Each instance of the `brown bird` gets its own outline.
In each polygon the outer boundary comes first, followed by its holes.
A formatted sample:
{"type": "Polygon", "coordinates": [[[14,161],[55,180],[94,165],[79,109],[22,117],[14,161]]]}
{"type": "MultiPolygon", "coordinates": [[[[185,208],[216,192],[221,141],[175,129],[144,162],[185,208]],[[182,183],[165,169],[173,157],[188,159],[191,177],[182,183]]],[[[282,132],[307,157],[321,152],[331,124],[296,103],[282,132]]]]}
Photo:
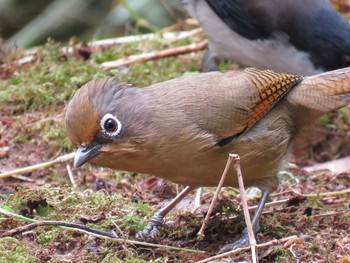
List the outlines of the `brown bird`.
{"type": "MultiPolygon", "coordinates": [[[[174,79],[143,88],[138,88],[126,83],[118,83],[115,78],[92,80],[78,90],[68,105],[66,116],[66,125],[68,137],[78,149],[74,161],[74,166],[78,167],[87,162],[97,165],[116,169],[157,175],[171,181],[188,186],[168,205],[154,215],[146,228],[137,235],[142,238],[156,234],[165,215],[193,188],[201,186],[217,186],[230,153],[240,154],[241,159],[241,168],[246,186],[257,186],[262,190],[263,194],[253,218],[254,231],[258,230],[258,220],[269,193],[277,189],[278,181],[276,174],[291,143],[304,127],[312,123],[321,114],[350,104],[350,68],[342,69],[308,77],[250,68],[246,70],[202,73],[174,79]]],[[[246,244],[248,239],[245,235],[241,240],[233,244],[226,245],[222,251],[246,244]]],[[[227,177],[225,185],[237,187],[237,178],[233,175],[227,177]]]]}

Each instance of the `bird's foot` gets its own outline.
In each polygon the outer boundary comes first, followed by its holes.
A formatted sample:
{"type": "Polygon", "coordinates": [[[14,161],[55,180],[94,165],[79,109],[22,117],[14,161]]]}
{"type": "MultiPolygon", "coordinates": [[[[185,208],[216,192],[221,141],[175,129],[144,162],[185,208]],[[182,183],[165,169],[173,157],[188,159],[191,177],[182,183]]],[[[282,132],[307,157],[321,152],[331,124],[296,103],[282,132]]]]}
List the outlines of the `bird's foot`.
{"type": "Polygon", "coordinates": [[[220,60],[214,56],[212,51],[209,49],[205,54],[202,61],[202,71],[204,72],[217,71],[219,66],[220,60]]]}
{"type": "Polygon", "coordinates": [[[249,238],[247,234],[243,234],[240,239],[239,239],[232,243],[227,244],[221,248],[219,252],[217,253],[219,254],[231,251],[238,248],[246,247],[250,245],[249,242],[249,238]]]}
{"type": "Polygon", "coordinates": [[[153,216],[150,220],[145,228],[137,233],[136,235],[136,239],[141,240],[150,241],[154,240],[159,233],[159,229],[163,224],[163,220],[164,216],[158,213],[157,213],[153,215],[153,216]]]}
{"type": "MultiPolygon", "coordinates": [[[[249,238],[248,233],[246,228],[245,228],[242,233],[241,238],[232,243],[227,244],[221,248],[219,252],[217,253],[219,254],[231,251],[236,249],[250,246],[249,238]]],[[[255,228],[255,230],[253,226],[253,230],[255,234],[259,232],[260,231],[260,227],[258,223],[255,228]]]]}

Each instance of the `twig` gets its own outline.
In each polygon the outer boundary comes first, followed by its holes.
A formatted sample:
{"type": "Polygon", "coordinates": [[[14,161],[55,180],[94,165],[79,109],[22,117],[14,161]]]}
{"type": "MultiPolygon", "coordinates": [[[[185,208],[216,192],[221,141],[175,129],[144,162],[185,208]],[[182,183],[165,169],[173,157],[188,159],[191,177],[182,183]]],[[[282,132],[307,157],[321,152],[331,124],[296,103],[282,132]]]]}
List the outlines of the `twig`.
{"type": "Polygon", "coordinates": [[[297,255],[296,254],[293,249],[293,248],[295,244],[292,244],[289,248],[289,250],[294,258],[295,258],[296,262],[299,263],[300,262],[297,255]]]}
{"type": "Polygon", "coordinates": [[[25,173],[51,166],[58,163],[63,162],[65,162],[74,158],[75,152],[60,156],[55,159],[54,160],[41,163],[34,165],[21,168],[10,171],[0,173],[0,179],[12,176],[13,175],[25,173]]]}
{"type": "Polygon", "coordinates": [[[250,218],[247,202],[247,196],[244,187],[243,179],[242,174],[240,167],[240,157],[236,154],[229,154],[229,156],[224,170],[216,190],[213,198],[209,207],[205,218],[199,231],[197,235],[198,240],[203,240],[205,235],[204,234],[205,229],[207,225],[213,209],[218,197],[218,195],[223,185],[232,162],[234,162],[234,169],[236,170],[237,174],[239,187],[242,200],[244,215],[247,227],[248,236],[249,238],[250,246],[252,253],[253,263],[257,262],[256,246],[256,242],[250,218]]]}
{"type": "Polygon", "coordinates": [[[198,233],[197,234],[197,239],[201,242],[204,238],[205,237],[204,232],[206,228],[213,209],[218,197],[218,195],[221,189],[226,178],[226,176],[233,160],[232,159],[229,155],[227,162],[220,180],[215,192],[213,198],[209,207],[207,213],[200,229],[198,233]]]}
{"type": "Polygon", "coordinates": [[[272,215],[278,214],[283,212],[287,213],[292,211],[296,209],[291,206],[287,206],[287,207],[276,208],[272,210],[264,211],[260,214],[263,215],[265,215],[263,216],[274,214],[272,215]]]}
{"type": "Polygon", "coordinates": [[[270,199],[272,197],[276,197],[287,194],[292,193],[294,193],[294,190],[287,190],[279,192],[275,193],[271,193],[270,195],[270,199]]]}
{"type": "Polygon", "coordinates": [[[25,176],[19,175],[13,175],[12,177],[16,179],[21,180],[28,182],[32,182],[30,183],[36,182],[36,180],[29,178],[25,176]]]}
{"type": "MultiPolygon", "coordinates": [[[[271,207],[280,205],[288,202],[291,199],[283,199],[281,200],[274,201],[267,203],[266,203],[264,207],[266,208],[267,207],[271,207]]],[[[250,206],[248,209],[251,211],[252,210],[254,210],[259,206],[255,205],[254,206],[250,206]]]]}
{"type": "Polygon", "coordinates": [[[341,214],[343,214],[343,212],[328,212],[330,213],[326,213],[314,215],[311,217],[316,218],[322,217],[335,216],[341,214]]]}
{"type": "Polygon", "coordinates": [[[8,236],[18,234],[35,228],[41,226],[47,225],[58,226],[65,229],[91,235],[102,238],[113,240],[119,242],[123,242],[135,245],[139,245],[167,249],[184,251],[185,252],[200,253],[204,253],[204,251],[194,250],[193,249],[181,248],[170,246],[154,244],[145,242],[130,240],[125,240],[120,238],[114,233],[113,233],[91,228],[83,225],[61,221],[49,221],[47,220],[43,221],[39,221],[32,219],[7,211],[0,207],[0,213],[4,215],[22,220],[33,223],[28,225],[24,226],[5,232],[3,236],[7,235],[8,236]]]}
{"type": "Polygon", "coordinates": [[[329,196],[338,195],[349,194],[350,192],[350,188],[348,188],[340,191],[328,192],[313,194],[305,194],[304,196],[308,198],[320,197],[324,197],[329,196]]]}
{"type": "Polygon", "coordinates": [[[3,237],[17,235],[27,231],[29,231],[41,226],[59,226],[69,230],[73,229],[77,232],[80,232],[101,237],[99,236],[114,238],[120,239],[119,238],[114,232],[109,232],[91,228],[87,226],[79,224],[61,221],[51,220],[44,220],[42,221],[38,220],[33,223],[13,229],[7,231],[2,234],[3,237]]]}
{"type": "MultiPolygon", "coordinates": [[[[304,240],[305,239],[310,237],[308,236],[298,236],[294,235],[289,237],[283,238],[279,240],[272,240],[268,242],[259,244],[257,244],[257,248],[262,248],[272,246],[274,245],[278,245],[282,243],[287,243],[288,241],[288,245],[291,245],[291,241],[300,242],[300,239],[304,240]]],[[[242,248],[238,248],[234,250],[224,253],[196,262],[199,263],[203,263],[212,262],[219,259],[232,256],[239,253],[245,251],[247,251],[251,248],[249,247],[246,247],[242,248]]]]}
{"type": "MultiPolygon", "coordinates": [[[[297,194],[303,197],[310,198],[317,198],[330,196],[341,195],[349,194],[350,192],[350,188],[345,189],[340,191],[328,192],[319,193],[315,194],[297,194]]],[[[287,198],[289,199],[284,199],[270,202],[265,204],[265,207],[271,207],[280,205],[288,202],[291,199],[287,198]]],[[[253,206],[251,206],[248,208],[251,212],[251,210],[255,210],[257,207],[257,205],[253,206]]]]}
{"type": "Polygon", "coordinates": [[[74,179],[72,171],[69,164],[66,165],[67,172],[69,176],[69,178],[72,184],[73,188],[76,188],[76,184],[74,179]]]}
{"type": "Polygon", "coordinates": [[[247,203],[247,196],[245,190],[242,173],[241,171],[240,164],[240,157],[236,154],[230,154],[229,157],[230,158],[234,161],[234,168],[236,171],[238,180],[239,188],[241,196],[243,209],[249,240],[250,245],[252,254],[252,257],[253,263],[256,263],[257,261],[256,245],[256,241],[251,221],[247,203]]]}
{"type": "MultiPolygon", "coordinates": [[[[117,45],[134,42],[157,39],[165,39],[170,40],[173,42],[179,41],[184,39],[189,38],[202,33],[204,31],[200,28],[197,28],[190,31],[167,32],[161,33],[153,33],[136,35],[130,36],[126,36],[114,38],[99,40],[87,43],[89,48],[96,49],[107,49],[117,45]]],[[[28,63],[34,61],[36,57],[34,54],[38,52],[38,51],[35,47],[30,54],[16,61],[20,65],[28,63]]],[[[72,46],[68,46],[61,49],[61,50],[66,56],[73,55],[78,47],[72,46]]],[[[5,63],[1,65],[6,65],[5,63]]]]}
{"type": "Polygon", "coordinates": [[[124,250],[127,250],[127,244],[125,242],[126,238],[124,233],[123,233],[119,227],[114,221],[115,220],[111,220],[112,223],[118,231],[122,238],[123,242],[123,243],[122,245],[124,250]]]}
{"type": "Polygon", "coordinates": [[[107,69],[109,69],[127,65],[138,62],[142,62],[150,60],[162,58],[172,56],[188,53],[200,50],[205,48],[207,44],[207,40],[205,40],[199,43],[195,43],[188,45],[178,47],[174,48],[171,48],[159,51],[152,52],[138,55],[133,55],[129,56],[113,61],[103,62],[105,63],[100,64],[100,67],[107,69]]]}
{"type": "MultiPolygon", "coordinates": [[[[170,40],[173,42],[192,37],[203,32],[202,28],[197,28],[190,31],[169,32],[158,34],[160,33],[153,33],[145,34],[130,36],[126,36],[115,38],[106,39],[94,41],[88,43],[88,47],[95,49],[99,48],[100,49],[107,49],[117,45],[134,42],[157,39],[165,39],[170,40]]],[[[75,47],[66,47],[61,50],[67,55],[74,54],[75,47]]]]}
{"type": "Polygon", "coordinates": [[[192,213],[194,213],[200,206],[201,201],[202,187],[199,187],[196,192],[196,194],[193,202],[193,206],[192,213]]]}
{"type": "Polygon", "coordinates": [[[303,243],[304,241],[309,239],[313,239],[313,237],[309,235],[303,235],[299,236],[294,236],[294,238],[291,238],[288,240],[283,244],[283,248],[285,248],[285,249],[294,245],[295,244],[299,243],[303,243]]]}
{"type": "Polygon", "coordinates": [[[0,208],[0,213],[7,216],[12,217],[28,222],[32,223],[36,222],[36,220],[29,218],[26,217],[21,215],[16,214],[6,210],[1,207],[0,208]]]}
{"type": "Polygon", "coordinates": [[[41,123],[46,122],[53,120],[61,120],[64,115],[64,112],[60,112],[62,113],[55,114],[55,116],[45,117],[47,118],[42,118],[39,120],[35,121],[25,124],[26,127],[30,127],[41,123]]]}

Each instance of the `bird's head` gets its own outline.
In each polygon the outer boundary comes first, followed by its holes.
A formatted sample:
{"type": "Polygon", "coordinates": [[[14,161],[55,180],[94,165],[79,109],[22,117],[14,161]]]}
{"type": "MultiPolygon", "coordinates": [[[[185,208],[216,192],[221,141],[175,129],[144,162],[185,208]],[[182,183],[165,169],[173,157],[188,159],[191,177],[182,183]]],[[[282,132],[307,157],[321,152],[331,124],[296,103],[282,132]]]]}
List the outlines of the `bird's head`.
{"type": "Polygon", "coordinates": [[[68,105],[65,119],[67,134],[72,143],[78,148],[74,160],[74,166],[78,167],[89,161],[91,163],[108,167],[115,168],[115,160],[121,156],[130,154],[141,151],[137,148],[144,143],[143,128],[147,127],[146,120],[142,120],[138,113],[143,107],[145,99],[140,99],[139,106],[136,97],[142,96],[142,89],[136,88],[130,84],[124,83],[117,83],[115,78],[93,80],[87,83],[78,90],[68,105]]]}

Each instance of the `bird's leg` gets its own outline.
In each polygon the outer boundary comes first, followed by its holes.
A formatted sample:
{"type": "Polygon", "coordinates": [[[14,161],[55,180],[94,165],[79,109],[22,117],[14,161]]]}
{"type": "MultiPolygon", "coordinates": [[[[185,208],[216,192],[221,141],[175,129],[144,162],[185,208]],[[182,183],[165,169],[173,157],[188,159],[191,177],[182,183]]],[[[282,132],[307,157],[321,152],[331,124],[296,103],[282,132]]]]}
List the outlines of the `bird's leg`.
{"type": "Polygon", "coordinates": [[[202,62],[202,71],[204,72],[217,71],[218,69],[220,60],[216,57],[214,56],[213,52],[209,48],[204,55],[202,62]]]}
{"type": "Polygon", "coordinates": [[[145,240],[152,239],[157,235],[159,231],[159,227],[163,224],[163,220],[166,215],[194,188],[190,186],[187,186],[168,204],[155,213],[149,221],[146,227],[141,231],[140,231],[136,234],[136,238],[141,240],[145,240]]]}
{"type": "MultiPolygon", "coordinates": [[[[252,227],[255,235],[260,231],[259,220],[261,214],[267,199],[269,195],[269,191],[263,191],[259,202],[254,214],[252,221],[252,227]]],[[[249,246],[249,239],[246,228],[242,231],[242,235],[240,239],[232,243],[226,245],[220,249],[219,253],[222,253],[227,252],[233,250],[237,248],[245,247],[249,246]]]]}

